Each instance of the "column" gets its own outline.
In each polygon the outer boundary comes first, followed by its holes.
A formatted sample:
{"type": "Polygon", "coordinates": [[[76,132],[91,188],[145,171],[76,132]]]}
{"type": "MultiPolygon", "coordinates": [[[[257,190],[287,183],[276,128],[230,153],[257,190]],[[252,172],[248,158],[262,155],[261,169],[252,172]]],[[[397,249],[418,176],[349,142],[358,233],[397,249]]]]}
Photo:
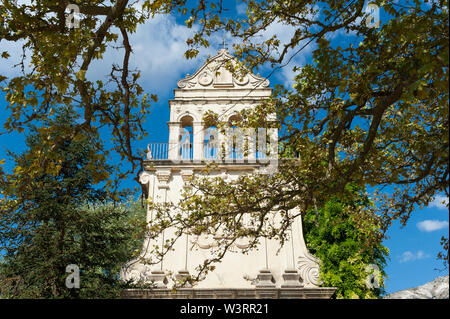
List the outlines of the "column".
{"type": "Polygon", "coordinates": [[[269,174],[274,174],[277,172],[278,168],[278,129],[276,128],[270,128],[268,129],[269,137],[269,142],[270,144],[268,145],[269,149],[269,164],[267,167],[266,172],[269,174]]]}
{"type": "Polygon", "coordinates": [[[180,134],[181,124],[180,122],[168,122],[169,130],[169,142],[168,159],[172,160],[173,161],[179,161],[180,159],[180,145],[179,138],[180,134]]]}
{"type": "Polygon", "coordinates": [[[204,132],[203,123],[201,122],[194,122],[193,125],[193,160],[197,162],[204,160],[204,132]]]}
{"type": "Polygon", "coordinates": [[[218,128],[218,138],[217,153],[216,162],[219,163],[223,163],[225,160],[225,152],[227,148],[227,137],[223,128],[218,128]]]}
{"type": "Polygon", "coordinates": [[[269,271],[268,260],[268,255],[267,238],[264,238],[265,258],[265,268],[260,270],[257,276],[257,281],[256,288],[275,288],[275,281],[273,276],[270,270],[269,271]]]}
{"type": "MultiPolygon", "coordinates": [[[[156,288],[166,288],[168,281],[165,273],[163,269],[163,262],[164,258],[162,258],[159,264],[159,268],[157,264],[148,277],[150,282],[154,283],[156,288]]],[[[156,172],[156,174],[158,181],[158,187],[163,195],[162,202],[167,202],[168,198],[167,199],[167,194],[169,187],[168,181],[169,181],[171,174],[171,170],[161,170],[156,172]]],[[[160,248],[162,252],[164,249],[164,244],[165,240],[164,236],[166,231],[162,231],[161,240],[161,246],[160,248]]]]}
{"type": "Polygon", "coordinates": [[[287,266],[282,275],[284,281],[280,288],[298,288],[303,286],[300,280],[300,275],[296,269],[295,264],[295,257],[293,239],[293,232],[291,227],[290,232],[289,240],[286,241],[284,246],[286,258],[287,266]]]}
{"type": "MultiPolygon", "coordinates": [[[[175,277],[184,288],[192,288],[191,284],[187,281],[187,279],[190,275],[188,269],[189,244],[189,236],[186,232],[186,234],[184,234],[185,245],[184,250],[184,267],[178,271],[178,272],[175,276],[175,277]]],[[[193,175],[194,174],[192,169],[188,169],[186,170],[181,170],[181,175],[183,182],[183,186],[184,188],[188,188],[192,187],[189,184],[189,180],[193,175]]]]}
{"type": "Polygon", "coordinates": [[[256,130],[253,128],[248,128],[244,131],[246,131],[246,135],[247,147],[248,147],[247,152],[247,159],[248,163],[256,163],[256,130]]]}

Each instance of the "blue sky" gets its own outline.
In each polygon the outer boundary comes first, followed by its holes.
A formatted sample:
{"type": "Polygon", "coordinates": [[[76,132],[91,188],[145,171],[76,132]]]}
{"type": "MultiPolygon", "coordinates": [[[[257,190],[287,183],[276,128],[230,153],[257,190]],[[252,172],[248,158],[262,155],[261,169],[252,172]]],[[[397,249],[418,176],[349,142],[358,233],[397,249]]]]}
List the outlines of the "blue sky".
{"type": "MultiPolygon", "coordinates": [[[[188,73],[193,74],[209,55],[214,55],[222,46],[223,34],[216,34],[212,36],[210,48],[201,51],[197,59],[187,60],[182,56],[186,48],[185,41],[192,31],[183,26],[183,18],[159,15],[145,24],[139,26],[137,32],[129,38],[133,47],[132,66],[141,70],[141,84],[146,92],[158,95],[159,101],[151,107],[151,113],[145,126],[150,136],[144,141],[136,143],[134,147],[144,149],[147,143],[167,142],[168,138],[167,122],[169,117],[168,99],[173,98],[173,91],[176,87],[176,82],[188,73]]],[[[435,258],[441,247],[439,243],[441,236],[449,236],[449,213],[447,207],[439,203],[446,198],[437,199],[432,205],[421,210],[417,209],[413,214],[406,227],[402,227],[395,222],[387,234],[391,237],[383,243],[390,249],[390,260],[386,269],[388,276],[386,283],[386,292],[392,292],[421,285],[439,276],[448,274],[448,270],[444,272],[437,270],[443,268],[442,262],[435,258]]],[[[294,73],[291,68],[295,65],[303,65],[309,61],[314,46],[310,46],[294,57],[291,64],[275,72],[270,78],[271,86],[278,83],[290,85],[294,73]]],[[[111,64],[122,60],[122,52],[109,48],[106,53],[103,60],[95,62],[86,76],[91,79],[105,79],[105,75],[109,72],[111,64]]],[[[0,135],[0,159],[7,159],[6,149],[19,153],[24,150],[24,135],[17,134],[0,135]]],[[[7,76],[18,75],[18,70],[11,66],[19,61],[21,50],[20,46],[2,41],[0,45],[2,51],[8,50],[12,57],[12,61],[5,63],[0,61],[0,74],[7,76]]],[[[259,40],[269,37],[273,34],[277,34],[282,42],[287,42],[294,31],[291,27],[276,23],[260,34],[259,40]]],[[[358,39],[349,35],[339,33],[330,38],[334,43],[342,46],[358,39]]],[[[239,16],[245,12],[245,6],[238,2],[228,1],[231,16],[239,16]]],[[[4,93],[0,93],[0,123],[3,123],[7,115],[4,93]]],[[[272,71],[268,68],[264,67],[259,70],[262,76],[267,76],[272,71]]],[[[12,169],[12,163],[7,161],[4,166],[7,171],[12,169]]],[[[132,187],[137,186],[130,180],[123,186],[132,187]]],[[[380,13],[381,23],[386,18],[382,9],[380,13]]],[[[228,45],[235,41],[226,35],[228,45]]]]}

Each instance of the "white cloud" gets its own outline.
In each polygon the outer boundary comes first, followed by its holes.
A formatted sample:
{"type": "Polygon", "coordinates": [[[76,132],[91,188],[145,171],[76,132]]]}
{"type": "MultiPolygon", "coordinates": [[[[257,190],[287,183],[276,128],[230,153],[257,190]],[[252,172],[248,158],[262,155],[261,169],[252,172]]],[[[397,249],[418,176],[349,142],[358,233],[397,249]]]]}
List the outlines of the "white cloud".
{"type": "MultiPolygon", "coordinates": [[[[210,49],[200,50],[200,54],[196,59],[188,60],[184,57],[184,52],[188,49],[186,42],[187,38],[191,36],[196,28],[189,29],[185,26],[177,23],[174,18],[168,15],[157,15],[153,19],[149,19],[146,23],[138,26],[136,33],[130,35],[129,40],[133,50],[130,60],[130,70],[138,69],[141,73],[140,82],[145,91],[158,94],[165,93],[170,94],[171,90],[175,88],[177,80],[185,77],[186,73],[192,73],[205,61],[207,54],[215,54],[219,47],[212,44],[210,49]]],[[[116,50],[109,47],[102,60],[98,60],[92,63],[88,76],[93,78],[104,79],[110,72],[112,63],[121,64],[123,59],[123,50],[116,50]]],[[[118,41],[122,41],[120,37],[118,41]]]]}
{"type": "Polygon", "coordinates": [[[429,258],[430,256],[431,255],[427,254],[421,250],[416,251],[418,252],[405,251],[400,257],[400,258],[399,262],[402,263],[429,258]]]}
{"type": "Polygon", "coordinates": [[[425,221],[418,222],[417,225],[418,229],[422,231],[429,232],[430,232],[445,228],[449,226],[449,222],[448,221],[430,220],[423,220],[425,221]]]}
{"type": "Polygon", "coordinates": [[[449,198],[444,196],[438,195],[437,195],[433,201],[429,203],[428,207],[435,207],[439,209],[448,209],[449,198]]]}
{"type": "MultiPolygon", "coordinates": [[[[197,30],[195,25],[192,30],[182,24],[178,24],[173,16],[160,14],[151,19],[147,20],[145,24],[138,25],[135,33],[129,35],[129,40],[133,50],[130,60],[130,71],[137,69],[141,71],[140,82],[146,92],[159,94],[163,93],[170,94],[172,89],[176,88],[176,81],[185,77],[186,73],[192,73],[205,61],[208,54],[214,55],[220,47],[221,37],[212,37],[211,48],[200,50],[199,56],[195,59],[188,60],[183,56],[187,48],[186,40],[197,30]]],[[[86,77],[90,80],[106,80],[111,71],[112,64],[118,64],[120,68],[123,60],[124,50],[108,47],[102,59],[92,61],[86,77]]],[[[0,44],[3,51],[9,51],[11,59],[0,61],[0,74],[10,77],[20,75],[20,68],[13,68],[13,65],[19,63],[24,41],[16,43],[2,40],[0,44]]],[[[119,30],[112,30],[120,36],[117,42],[111,44],[115,46],[122,46],[122,41],[119,30]]]]}

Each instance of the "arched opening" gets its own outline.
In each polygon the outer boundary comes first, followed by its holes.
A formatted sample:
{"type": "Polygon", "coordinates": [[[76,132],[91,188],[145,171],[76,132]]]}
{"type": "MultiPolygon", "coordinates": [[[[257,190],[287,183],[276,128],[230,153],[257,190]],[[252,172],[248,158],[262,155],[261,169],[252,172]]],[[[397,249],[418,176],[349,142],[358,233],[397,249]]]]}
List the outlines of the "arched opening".
{"type": "Polygon", "coordinates": [[[228,120],[228,125],[230,129],[230,136],[226,137],[230,140],[230,144],[226,147],[228,147],[228,159],[243,159],[244,157],[245,142],[244,135],[244,131],[241,124],[242,119],[239,114],[233,114],[228,120]]]}
{"type": "Polygon", "coordinates": [[[217,128],[214,126],[212,126],[205,129],[204,140],[204,156],[205,160],[213,160],[217,159],[218,155],[219,143],[219,137],[217,128]]]}
{"type": "Polygon", "coordinates": [[[179,155],[181,159],[185,160],[193,158],[193,116],[186,115],[180,119],[181,127],[181,131],[179,137],[180,151],[179,155]]]}

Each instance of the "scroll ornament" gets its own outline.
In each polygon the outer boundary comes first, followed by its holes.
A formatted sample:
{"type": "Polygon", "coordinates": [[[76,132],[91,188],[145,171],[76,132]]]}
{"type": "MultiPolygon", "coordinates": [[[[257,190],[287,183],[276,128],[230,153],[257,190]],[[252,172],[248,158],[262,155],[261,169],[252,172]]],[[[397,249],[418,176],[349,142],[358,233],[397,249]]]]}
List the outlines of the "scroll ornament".
{"type": "Polygon", "coordinates": [[[298,268],[302,279],[305,286],[310,286],[317,287],[321,285],[322,283],[319,278],[319,274],[320,268],[319,263],[319,259],[307,252],[306,254],[298,258],[298,268]]]}

